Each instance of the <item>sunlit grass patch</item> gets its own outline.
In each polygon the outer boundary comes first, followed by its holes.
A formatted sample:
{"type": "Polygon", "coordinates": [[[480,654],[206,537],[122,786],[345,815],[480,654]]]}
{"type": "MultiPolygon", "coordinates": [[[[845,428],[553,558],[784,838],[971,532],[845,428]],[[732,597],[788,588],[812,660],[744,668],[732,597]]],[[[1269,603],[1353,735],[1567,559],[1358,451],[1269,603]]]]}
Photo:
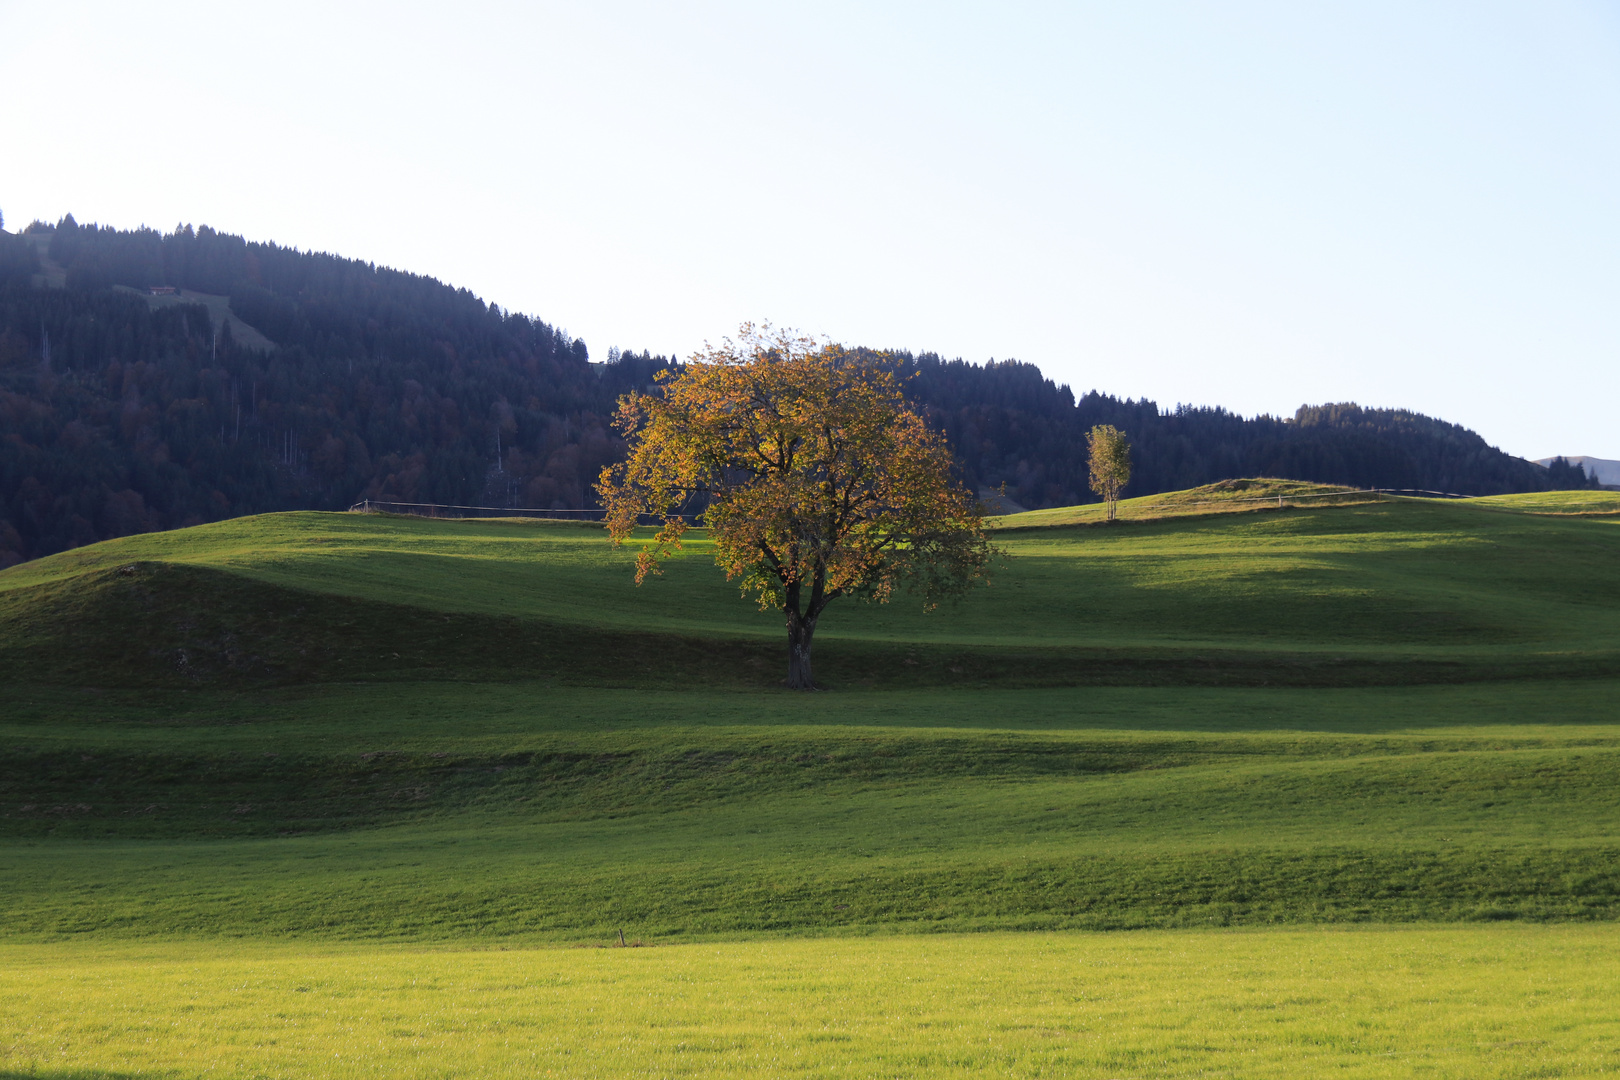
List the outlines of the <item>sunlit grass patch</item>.
{"type": "MultiPolygon", "coordinates": [[[[1248,512],[1279,508],[1293,499],[1294,506],[1353,505],[1380,501],[1380,496],[1349,487],[1283,479],[1253,478],[1227,480],[1181,491],[1159,493],[1120,500],[1117,506],[1117,520],[1142,522],[1189,516],[1248,512]]],[[[1104,503],[1100,502],[1020,512],[992,519],[996,528],[1008,530],[1103,523],[1106,519],[1104,503]]]]}
{"type": "Polygon", "coordinates": [[[1567,514],[1620,515],[1620,492],[1605,490],[1543,492],[1481,497],[1467,500],[1477,505],[1542,514],[1567,514]]]}
{"type": "Polygon", "coordinates": [[[347,946],[325,949],[178,943],[151,947],[13,946],[0,951],[0,1076],[532,1077],[541,1076],[1243,1076],[1452,1077],[1593,1076],[1620,1070],[1620,966],[1612,962],[1620,929],[1479,927],[1450,929],[949,936],[713,944],[631,949],[428,951],[347,946]]]}

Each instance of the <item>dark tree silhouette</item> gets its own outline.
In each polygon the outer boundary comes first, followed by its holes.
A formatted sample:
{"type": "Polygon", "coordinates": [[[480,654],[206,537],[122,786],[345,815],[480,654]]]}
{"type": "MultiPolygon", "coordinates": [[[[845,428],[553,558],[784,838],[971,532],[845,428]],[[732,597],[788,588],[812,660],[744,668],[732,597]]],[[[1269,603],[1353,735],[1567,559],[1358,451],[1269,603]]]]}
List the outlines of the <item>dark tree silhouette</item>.
{"type": "MultiPolygon", "coordinates": [[[[616,398],[679,366],[670,358],[632,352],[592,365],[585,343],[541,321],[506,311],[432,278],[183,225],[168,233],[79,225],[70,214],[54,227],[35,222],[19,235],[0,231],[0,565],[131,532],[277,509],[344,507],[362,498],[549,508],[590,507],[594,477],[626,452],[611,423],[616,398]],[[151,286],[173,287],[180,296],[150,296],[151,286]]],[[[1178,489],[1229,477],[1263,475],[1359,485],[1486,494],[1591,484],[1578,466],[1547,469],[1502,453],[1462,427],[1407,412],[1334,405],[1303,408],[1291,418],[1242,418],[1229,412],[1071,392],[1018,361],[974,365],[929,354],[892,353],[885,360],[911,402],[950,441],[962,480],[976,490],[1006,486],[1009,497],[1029,507],[1089,502],[1085,433],[1102,423],[1130,433],[1134,471],[1126,495],[1178,489]]]]}

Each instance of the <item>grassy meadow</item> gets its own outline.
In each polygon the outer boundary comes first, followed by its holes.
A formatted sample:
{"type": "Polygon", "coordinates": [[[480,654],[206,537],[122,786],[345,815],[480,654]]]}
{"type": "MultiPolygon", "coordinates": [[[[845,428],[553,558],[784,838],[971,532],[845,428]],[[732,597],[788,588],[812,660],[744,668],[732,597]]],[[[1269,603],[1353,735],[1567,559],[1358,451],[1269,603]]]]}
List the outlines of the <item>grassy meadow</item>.
{"type": "Polygon", "coordinates": [[[1481,1078],[1606,1075],[1617,1070],[1620,982],[1610,927],[1490,927],[1331,931],[1153,932],[1130,935],[1021,934],[736,942],[640,949],[480,950],[199,944],[13,947],[0,974],[0,1073],[9,1077],[308,1076],[343,1078],[682,1076],[1296,1077],[1300,1076],[1481,1078]]]}
{"type": "Polygon", "coordinates": [[[1344,499],[1210,509],[1220,499],[1275,497],[1277,484],[1188,492],[1109,527],[1048,511],[1002,519],[996,582],[951,609],[835,603],[817,635],[818,694],[784,692],[784,633],[715,570],[700,533],[660,579],[634,587],[631,549],[613,549],[594,525],[326,514],[271,515],[112,541],[0,571],[0,1076],[726,1075],[763,1069],[812,1075],[1287,1075],[1585,1076],[1620,1070],[1613,957],[1620,925],[1620,525],[1596,493],[1454,501],[1344,499]]]}
{"type": "Polygon", "coordinates": [[[1602,516],[1620,515],[1620,492],[1609,490],[1593,491],[1570,491],[1531,493],[1481,497],[1467,500],[1474,505],[1548,515],[1569,515],[1602,516]]]}

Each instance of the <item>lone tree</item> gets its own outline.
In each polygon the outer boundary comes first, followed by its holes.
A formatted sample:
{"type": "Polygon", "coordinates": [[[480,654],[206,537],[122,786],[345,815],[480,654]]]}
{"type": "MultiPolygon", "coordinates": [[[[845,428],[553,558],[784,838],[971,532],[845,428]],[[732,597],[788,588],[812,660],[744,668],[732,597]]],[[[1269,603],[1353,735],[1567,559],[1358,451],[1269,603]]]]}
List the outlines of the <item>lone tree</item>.
{"type": "Polygon", "coordinates": [[[657,372],[661,393],[621,397],[615,422],[631,442],[627,461],[603,470],[597,486],[613,541],[622,544],[645,515],[661,519],[663,525],[636,563],[638,585],[679,546],[687,525],[678,509],[700,502],[717,563],[765,608],[784,612],[789,641],[788,687],[813,690],[811,648],[817,621],[829,602],[847,595],[886,603],[902,585],[918,589],[928,609],[984,579],[993,553],[976,499],[951,477],[951,455],[943,440],[904,401],[897,378],[877,357],[762,326],[743,324],[738,340],[707,348],[681,370],[657,372]]]}
{"type": "Polygon", "coordinates": [[[1123,432],[1110,425],[1096,425],[1089,431],[1087,439],[1091,489],[1104,498],[1106,505],[1105,518],[1109,521],[1115,520],[1119,493],[1129,481],[1131,473],[1130,448],[1123,432]]]}

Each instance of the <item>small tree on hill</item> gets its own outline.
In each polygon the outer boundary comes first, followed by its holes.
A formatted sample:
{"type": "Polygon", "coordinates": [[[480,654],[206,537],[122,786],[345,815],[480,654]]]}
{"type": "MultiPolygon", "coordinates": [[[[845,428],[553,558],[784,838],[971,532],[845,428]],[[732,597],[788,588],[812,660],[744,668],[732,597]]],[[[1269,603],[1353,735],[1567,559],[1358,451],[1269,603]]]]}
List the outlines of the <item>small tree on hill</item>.
{"type": "Polygon", "coordinates": [[[662,528],[637,561],[637,584],[679,545],[687,524],[677,511],[695,498],[707,501],[701,518],[715,546],[716,562],[765,608],[784,612],[789,640],[788,687],[813,690],[811,648],[818,619],[829,602],[847,595],[887,602],[902,585],[918,588],[928,608],[984,579],[993,553],[975,498],[952,479],[948,446],[904,401],[895,374],[872,356],[747,323],[736,340],[706,349],[681,370],[657,372],[661,394],[621,397],[616,422],[631,442],[627,461],[603,470],[598,485],[613,542],[626,541],[643,515],[662,519],[662,528]]]}
{"type": "Polygon", "coordinates": [[[1111,425],[1097,425],[1090,430],[1087,439],[1091,489],[1104,498],[1106,505],[1106,520],[1112,521],[1116,518],[1118,495],[1129,481],[1131,473],[1130,447],[1123,433],[1111,425]]]}

